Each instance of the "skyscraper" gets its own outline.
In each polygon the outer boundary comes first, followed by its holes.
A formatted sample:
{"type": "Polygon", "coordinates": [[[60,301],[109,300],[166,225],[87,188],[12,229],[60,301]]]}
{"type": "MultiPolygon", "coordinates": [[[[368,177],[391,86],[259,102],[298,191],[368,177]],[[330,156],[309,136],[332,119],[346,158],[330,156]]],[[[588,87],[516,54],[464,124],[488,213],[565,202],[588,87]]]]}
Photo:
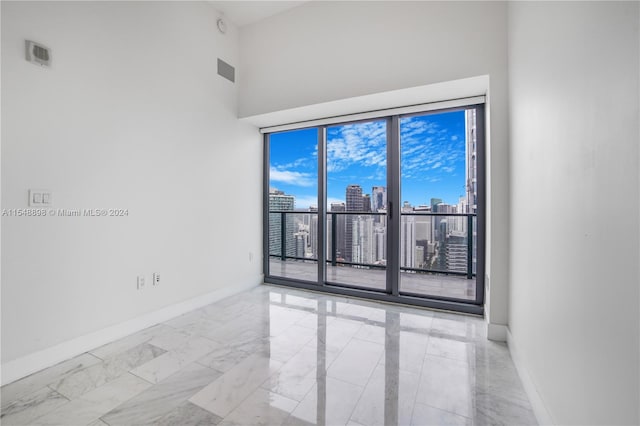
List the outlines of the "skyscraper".
{"type": "Polygon", "coordinates": [[[415,220],[414,216],[407,215],[407,216],[402,217],[401,221],[400,262],[400,266],[402,267],[415,268],[416,239],[415,236],[415,220]]]}
{"type": "Polygon", "coordinates": [[[302,258],[306,257],[306,248],[308,236],[307,232],[298,232],[293,235],[294,237],[294,252],[295,257],[302,258]]]}
{"type": "Polygon", "coordinates": [[[318,210],[317,206],[310,206],[309,211],[312,212],[316,212],[316,214],[310,214],[309,239],[309,243],[311,251],[312,257],[316,259],[318,258],[318,213],[317,215],[318,210]]]}
{"type": "Polygon", "coordinates": [[[375,246],[374,237],[373,217],[364,215],[353,218],[353,237],[352,239],[353,243],[352,254],[354,263],[370,264],[374,264],[374,250],[375,246]]]}
{"type": "MultiPolygon", "coordinates": [[[[346,186],[346,212],[361,212],[363,209],[363,199],[361,186],[356,184],[346,186]]],[[[346,215],[345,252],[345,259],[350,262],[353,261],[353,221],[354,215],[346,215]]]]}
{"type": "Polygon", "coordinates": [[[466,207],[467,211],[462,211],[458,213],[477,213],[477,146],[476,123],[476,109],[467,109],[465,113],[466,152],[466,177],[466,196],[467,200],[466,207]]]}
{"type": "Polygon", "coordinates": [[[439,198],[431,198],[430,201],[431,210],[432,212],[436,212],[437,210],[437,205],[443,203],[443,200],[439,198]]]}
{"type": "MultiPolygon", "coordinates": [[[[401,215],[401,239],[400,243],[401,257],[401,267],[415,268],[416,237],[415,231],[416,229],[415,216],[411,215],[401,215]]],[[[403,213],[409,213],[413,212],[413,208],[409,202],[405,201],[401,209],[403,213]]]]}
{"type": "Polygon", "coordinates": [[[371,210],[371,199],[369,195],[370,194],[363,194],[362,197],[362,211],[365,212],[370,212],[371,210]]]}
{"type": "MultiPolygon", "coordinates": [[[[372,189],[372,200],[371,198],[372,210],[374,212],[386,212],[387,206],[387,196],[386,187],[380,186],[373,186],[372,189]]],[[[375,222],[379,224],[383,223],[385,217],[381,216],[375,216],[375,222]]]]}
{"type": "Polygon", "coordinates": [[[346,211],[362,211],[363,207],[362,205],[363,201],[363,195],[361,186],[356,184],[346,186],[346,211]]]}
{"type": "MultiPolygon", "coordinates": [[[[327,259],[332,259],[332,252],[331,254],[332,246],[332,226],[334,226],[332,222],[335,218],[336,236],[335,246],[336,252],[336,259],[345,259],[345,239],[346,235],[345,215],[341,214],[328,216],[327,231],[327,259]]],[[[346,211],[345,203],[331,203],[331,212],[342,212],[346,211]]]]}
{"type": "MultiPolygon", "coordinates": [[[[465,110],[465,124],[467,149],[466,162],[466,190],[467,203],[466,210],[460,213],[477,213],[477,159],[477,144],[476,121],[476,110],[465,110]]],[[[471,237],[473,240],[473,247],[476,247],[477,239],[477,230],[474,226],[474,229],[466,231],[471,233],[471,237]]],[[[472,264],[472,269],[475,274],[476,271],[476,264],[477,260],[475,251],[474,249],[472,264]]]]}
{"type": "Polygon", "coordinates": [[[372,211],[376,212],[382,209],[386,209],[387,203],[387,196],[386,187],[380,186],[373,186],[372,189],[372,211]]]}
{"type": "Polygon", "coordinates": [[[374,229],[375,249],[375,264],[386,264],[387,251],[386,242],[386,219],[383,224],[379,223],[375,225],[374,229]]]}
{"type": "MultiPolygon", "coordinates": [[[[269,213],[269,255],[281,255],[281,213],[269,213]]],[[[295,197],[271,187],[269,194],[269,211],[293,211],[295,204],[295,197]]],[[[295,257],[296,249],[293,236],[294,232],[294,228],[292,215],[287,214],[285,226],[286,255],[295,257]]]]}

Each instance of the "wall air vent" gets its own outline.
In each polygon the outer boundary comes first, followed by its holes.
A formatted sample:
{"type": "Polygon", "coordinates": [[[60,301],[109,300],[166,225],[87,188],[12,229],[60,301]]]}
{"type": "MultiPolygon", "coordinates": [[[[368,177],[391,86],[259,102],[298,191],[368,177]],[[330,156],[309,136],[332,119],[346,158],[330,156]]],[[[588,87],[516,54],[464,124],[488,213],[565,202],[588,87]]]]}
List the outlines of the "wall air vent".
{"type": "Polygon", "coordinates": [[[32,41],[26,40],[26,60],[32,63],[45,67],[50,67],[52,58],[51,57],[51,50],[45,46],[38,43],[32,41]]]}
{"type": "Polygon", "coordinates": [[[232,82],[235,82],[235,68],[229,64],[222,60],[218,58],[217,61],[217,71],[219,75],[223,77],[232,82]]]}

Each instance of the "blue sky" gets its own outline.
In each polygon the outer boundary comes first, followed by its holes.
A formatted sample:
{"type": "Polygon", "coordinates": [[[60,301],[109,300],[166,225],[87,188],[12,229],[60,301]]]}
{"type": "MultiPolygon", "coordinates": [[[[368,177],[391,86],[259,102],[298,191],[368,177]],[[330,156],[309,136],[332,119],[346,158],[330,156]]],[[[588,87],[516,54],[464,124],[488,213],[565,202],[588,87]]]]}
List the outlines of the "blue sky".
{"type": "MultiPolygon", "coordinates": [[[[403,118],[400,123],[401,137],[401,201],[409,201],[412,205],[429,204],[431,198],[440,198],[451,204],[457,204],[459,196],[465,194],[465,127],[464,110],[430,115],[403,118]]],[[[384,120],[328,127],[327,132],[327,188],[328,204],[345,200],[345,187],[350,184],[361,184],[364,193],[371,194],[372,186],[386,186],[386,125],[384,120]]],[[[317,129],[304,129],[294,131],[271,134],[270,169],[270,187],[276,188],[296,197],[296,208],[306,209],[311,205],[317,205],[317,129]]]]}

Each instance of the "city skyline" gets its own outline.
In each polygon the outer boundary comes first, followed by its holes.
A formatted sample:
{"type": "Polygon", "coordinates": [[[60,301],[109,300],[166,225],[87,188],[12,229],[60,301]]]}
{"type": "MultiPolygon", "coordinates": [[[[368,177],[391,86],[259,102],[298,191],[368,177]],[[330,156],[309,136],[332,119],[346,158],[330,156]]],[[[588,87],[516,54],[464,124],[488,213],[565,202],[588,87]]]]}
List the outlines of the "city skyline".
{"type": "MultiPolygon", "coordinates": [[[[408,117],[400,119],[401,143],[401,202],[407,201],[412,205],[428,205],[431,198],[439,198],[448,204],[457,204],[460,197],[465,195],[465,111],[455,111],[429,115],[408,117]]],[[[372,196],[373,188],[378,186],[386,187],[386,122],[382,120],[327,127],[327,205],[338,202],[346,202],[345,188],[354,184],[362,186],[363,193],[372,196]]],[[[295,209],[305,209],[317,204],[317,138],[317,129],[312,128],[287,132],[275,133],[270,136],[270,186],[295,197],[295,209]]]]}

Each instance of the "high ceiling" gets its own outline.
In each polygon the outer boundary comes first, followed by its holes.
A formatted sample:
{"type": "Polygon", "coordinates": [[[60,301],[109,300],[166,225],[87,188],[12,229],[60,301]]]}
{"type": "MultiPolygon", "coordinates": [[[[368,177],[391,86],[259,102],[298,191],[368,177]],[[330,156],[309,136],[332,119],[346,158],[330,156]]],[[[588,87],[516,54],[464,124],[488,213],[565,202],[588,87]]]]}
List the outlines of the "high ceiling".
{"type": "Polygon", "coordinates": [[[290,9],[306,2],[307,1],[240,1],[209,1],[217,10],[223,13],[225,18],[232,22],[239,27],[245,26],[290,9]]]}

